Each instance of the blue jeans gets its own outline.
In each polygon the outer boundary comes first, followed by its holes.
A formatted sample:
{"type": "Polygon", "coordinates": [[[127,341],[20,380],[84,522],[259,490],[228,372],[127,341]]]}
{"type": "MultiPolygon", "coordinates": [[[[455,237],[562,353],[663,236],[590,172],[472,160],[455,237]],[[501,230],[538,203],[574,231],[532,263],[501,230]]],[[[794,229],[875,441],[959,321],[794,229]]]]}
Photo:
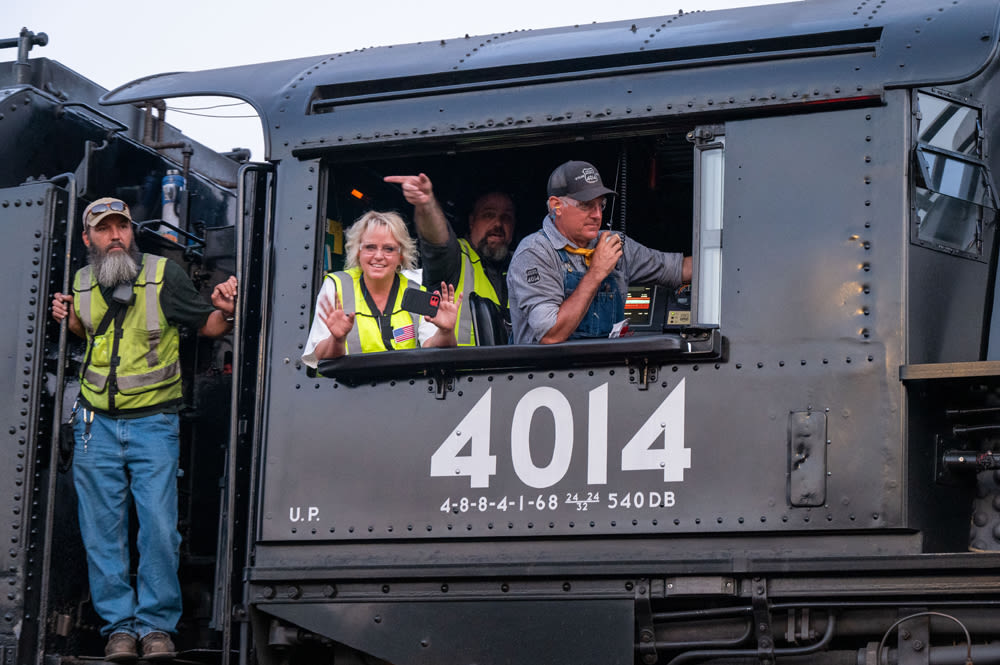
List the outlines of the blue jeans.
{"type": "Polygon", "coordinates": [[[174,632],[181,613],[181,592],[178,577],[180,535],[178,531],[177,480],[179,450],[178,419],[177,414],[161,414],[135,419],[116,419],[81,408],[76,417],[73,472],[78,501],[78,513],[81,533],[87,554],[90,590],[95,610],[107,622],[101,633],[127,632],[140,638],[153,631],[174,632]],[[139,557],[136,590],[130,582],[129,511],[130,501],[134,503],[139,523],[137,546],[139,557]],[[86,422],[92,416],[89,439],[85,436],[86,422]]]}

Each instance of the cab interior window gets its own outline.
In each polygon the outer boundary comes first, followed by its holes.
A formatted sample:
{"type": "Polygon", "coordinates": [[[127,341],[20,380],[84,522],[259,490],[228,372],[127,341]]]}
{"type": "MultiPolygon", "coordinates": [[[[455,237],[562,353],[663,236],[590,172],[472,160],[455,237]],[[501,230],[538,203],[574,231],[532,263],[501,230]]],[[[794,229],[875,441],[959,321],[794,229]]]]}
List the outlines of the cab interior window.
{"type": "Polygon", "coordinates": [[[980,109],[925,91],[915,93],[918,110],[917,144],[914,150],[914,178],[915,241],[924,246],[977,258],[982,258],[984,224],[993,220],[997,206],[996,191],[988,168],[982,158],[983,135],[980,109]]]}

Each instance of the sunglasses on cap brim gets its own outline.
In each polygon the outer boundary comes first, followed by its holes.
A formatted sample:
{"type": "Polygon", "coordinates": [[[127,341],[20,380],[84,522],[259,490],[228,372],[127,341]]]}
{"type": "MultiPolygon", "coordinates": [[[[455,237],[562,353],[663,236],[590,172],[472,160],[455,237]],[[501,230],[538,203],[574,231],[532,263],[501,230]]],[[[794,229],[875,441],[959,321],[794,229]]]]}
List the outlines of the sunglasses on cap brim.
{"type": "Polygon", "coordinates": [[[95,204],[88,212],[88,217],[97,214],[109,211],[118,212],[125,212],[127,209],[127,205],[121,201],[113,201],[106,203],[95,204]]]}

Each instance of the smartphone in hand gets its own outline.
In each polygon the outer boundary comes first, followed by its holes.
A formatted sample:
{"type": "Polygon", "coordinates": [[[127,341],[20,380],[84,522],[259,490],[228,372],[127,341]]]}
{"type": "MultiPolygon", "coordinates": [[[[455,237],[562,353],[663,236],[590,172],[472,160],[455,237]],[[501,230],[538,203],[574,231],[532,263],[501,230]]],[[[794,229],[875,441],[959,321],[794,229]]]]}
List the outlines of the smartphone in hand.
{"type": "Polygon", "coordinates": [[[439,294],[425,291],[413,288],[407,288],[404,292],[402,300],[402,308],[407,311],[427,316],[433,318],[437,314],[440,301],[439,294]]]}

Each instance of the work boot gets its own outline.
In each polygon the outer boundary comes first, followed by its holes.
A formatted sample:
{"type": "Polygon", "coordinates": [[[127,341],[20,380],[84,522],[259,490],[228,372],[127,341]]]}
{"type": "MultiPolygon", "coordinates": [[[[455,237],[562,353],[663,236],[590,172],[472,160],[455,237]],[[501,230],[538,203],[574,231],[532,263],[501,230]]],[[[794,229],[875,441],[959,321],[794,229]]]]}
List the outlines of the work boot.
{"type": "Polygon", "coordinates": [[[137,660],[136,637],[126,632],[115,632],[109,638],[105,648],[105,660],[111,662],[119,662],[132,661],[137,660]]]}
{"type": "Polygon", "coordinates": [[[169,660],[175,658],[177,654],[173,642],[165,632],[155,631],[144,636],[141,641],[142,653],[143,659],[153,661],[169,660]]]}

